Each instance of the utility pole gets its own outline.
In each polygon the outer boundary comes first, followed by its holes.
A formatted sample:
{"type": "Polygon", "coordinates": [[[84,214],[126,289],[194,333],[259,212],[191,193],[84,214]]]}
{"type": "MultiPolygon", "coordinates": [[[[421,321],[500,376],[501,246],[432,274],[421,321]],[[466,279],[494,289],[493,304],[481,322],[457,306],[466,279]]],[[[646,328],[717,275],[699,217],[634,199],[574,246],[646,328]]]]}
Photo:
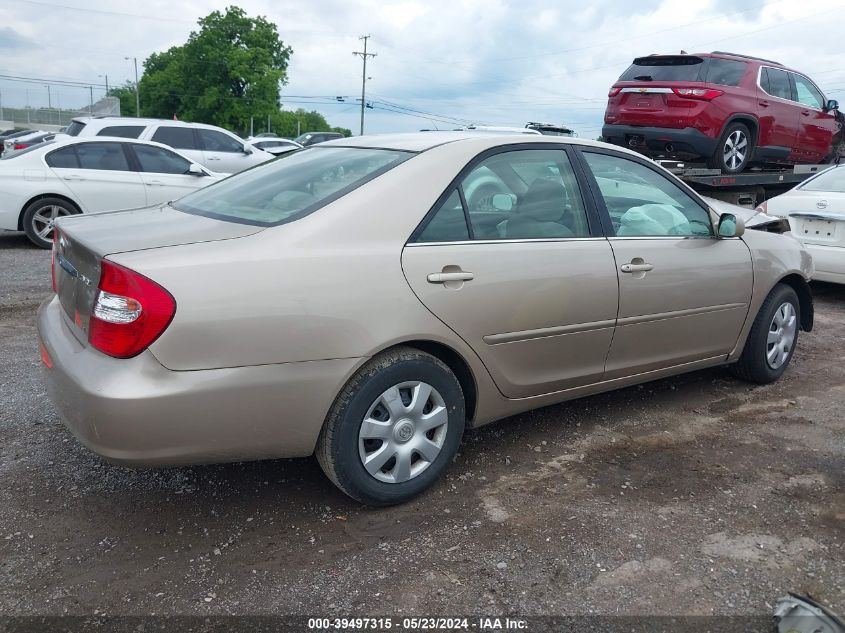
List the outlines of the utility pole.
{"type": "Polygon", "coordinates": [[[89,115],[93,117],[93,107],[94,103],[93,94],[93,87],[89,86],[90,99],[89,106],[89,115]]]}
{"type": "Polygon", "coordinates": [[[354,51],[352,55],[359,56],[363,59],[362,90],[361,105],[360,128],[360,134],[364,135],[364,114],[366,105],[365,98],[365,92],[367,76],[367,58],[377,56],[377,53],[367,53],[367,46],[370,35],[369,35],[359,37],[364,43],[363,51],[354,51]]]}
{"type": "Polygon", "coordinates": [[[137,57],[128,57],[128,56],[123,59],[127,60],[132,59],[134,63],[135,79],[136,105],[136,117],[140,117],[140,111],[139,88],[138,74],[137,61],[137,57]]]}
{"type": "Polygon", "coordinates": [[[105,80],[105,88],[106,96],[108,96],[109,90],[108,75],[98,75],[98,78],[104,78],[105,80]]]}

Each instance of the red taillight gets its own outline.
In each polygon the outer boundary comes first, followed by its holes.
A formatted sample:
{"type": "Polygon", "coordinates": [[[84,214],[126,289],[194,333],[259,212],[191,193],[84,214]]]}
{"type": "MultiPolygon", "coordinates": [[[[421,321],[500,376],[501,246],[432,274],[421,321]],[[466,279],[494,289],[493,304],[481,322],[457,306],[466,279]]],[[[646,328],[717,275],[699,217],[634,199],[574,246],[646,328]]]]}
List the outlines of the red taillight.
{"type": "Polygon", "coordinates": [[[19,150],[27,148],[30,145],[23,143],[15,143],[13,147],[14,150],[19,150]]]}
{"type": "Polygon", "coordinates": [[[621,88],[619,87],[611,87],[608,92],[608,97],[611,98],[616,96],[621,92],[621,88]]]}
{"type": "Polygon", "coordinates": [[[723,94],[723,91],[715,89],[695,88],[672,88],[673,92],[678,96],[686,98],[704,100],[711,100],[723,94]]]}
{"type": "Polygon", "coordinates": [[[54,228],[53,232],[52,243],[53,241],[51,252],[51,270],[52,288],[54,293],[57,293],[57,287],[56,272],[55,268],[56,264],[56,256],[58,245],[58,229],[54,228]]]}
{"type": "Polygon", "coordinates": [[[171,294],[157,283],[136,272],[107,260],[102,260],[100,281],[89,326],[89,341],[92,346],[105,354],[118,358],[128,358],[138,355],[157,339],[170,323],[175,313],[176,303],[171,294]]]}
{"type": "Polygon", "coordinates": [[[53,367],[53,363],[46,348],[43,343],[39,339],[39,348],[41,360],[42,362],[47,368],[52,369],[53,367]]]}

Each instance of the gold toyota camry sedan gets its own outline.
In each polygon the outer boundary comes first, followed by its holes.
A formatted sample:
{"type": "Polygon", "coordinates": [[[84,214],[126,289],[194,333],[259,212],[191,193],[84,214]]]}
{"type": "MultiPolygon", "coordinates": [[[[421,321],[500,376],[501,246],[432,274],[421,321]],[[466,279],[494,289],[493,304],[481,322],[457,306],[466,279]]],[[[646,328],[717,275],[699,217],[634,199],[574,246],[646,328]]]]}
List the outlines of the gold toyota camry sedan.
{"type": "Polygon", "coordinates": [[[349,496],[374,506],[402,502],[428,488],[443,474],[459,447],[464,430],[534,408],[702,368],[728,364],[738,377],[762,384],[776,380],[788,368],[800,331],[812,329],[811,259],[797,239],[765,230],[747,230],[739,214],[719,213],[670,173],[635,153],[600,143],[562,137],[501,136],[431,132],[342,139],[298,150],[159,207],[60,219],[55,230],[52,268],[55,293],[39,308],[38,327],[49,395],[73,433],[89,448],[115,462],[156,466],[315,455],[329,478],[349,496]]]}

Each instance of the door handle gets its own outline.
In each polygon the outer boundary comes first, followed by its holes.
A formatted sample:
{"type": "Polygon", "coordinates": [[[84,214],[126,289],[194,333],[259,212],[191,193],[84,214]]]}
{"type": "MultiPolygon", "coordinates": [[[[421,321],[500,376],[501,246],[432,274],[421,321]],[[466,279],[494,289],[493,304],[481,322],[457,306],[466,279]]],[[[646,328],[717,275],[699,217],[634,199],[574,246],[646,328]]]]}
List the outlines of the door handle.
{"type": "Polygon", "coordinates": [[[164,182],[160,181],[149,181],[145,184],[149,185],[154,186],[166,186],[164,182]]]}
{"type": "Polygon", "coordinates": [[[208,158],[207,156],[207,160],[212,161],[217,161],[221,160],[220,157],[213,156],[209,156],[208,158]]]}
{"type": "Polygon", "coordinates": [[[67,181],[81,181],[85,179],[81,176],[77,175],[66,175],[68,176],[63,176],[63,179],[67,181]]]}
{"type": "Polygon", "coordinates": [[[653,270],[653,265],[646,263],[639,264],[627,263],[620,266],[620,270],[625,273],[629,273],[646,272],[653,270]]]}
{"type": "Polygon", "coordinates": [[[427,279],[428,283],[444,283],[452,281],[469,281],[474,279],[474,273],[462,271],[460,272],[448,272],[432,273],[428,274],[427,279]]]}
{"type": "Polygon", "coordinates": [[[805,110],[800,113],[804,116],[810,116],[810,111],[805,110]]]}
{"type": "Polygon", "coordinates": [[[762,107],[767,107],[770,105],[768,101],[764,100],[762,100],[757,103],[762,107]]]}

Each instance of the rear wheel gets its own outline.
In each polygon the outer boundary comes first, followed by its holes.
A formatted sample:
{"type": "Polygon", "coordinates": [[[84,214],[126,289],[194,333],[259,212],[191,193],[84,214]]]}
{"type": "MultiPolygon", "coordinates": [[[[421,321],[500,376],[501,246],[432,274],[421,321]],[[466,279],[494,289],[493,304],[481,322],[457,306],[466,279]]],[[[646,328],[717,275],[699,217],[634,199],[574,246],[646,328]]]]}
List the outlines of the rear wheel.
{"type": "Polygon", "coordinates": [[[398,348],[371,360],[345,386],[330,412],[318,441],[316,456],[326,475],[345,493],[356,500],[372,505],[388,505],[404,502],[428,488],[441,476],[457,452],[465,426],[465,405],[460,383],[448,367],[435,357],[412,348],[398,348]]]}
{"type": "Polygon", "coordinates": [[[785,371],[792,357],[797,343],[800,326],[800,302],[794,290],[785,284],[778,284],[771,292],[762,305],[753,324],[739,361],[731,367],[732,374],[742,379],[760,384],[775,382],[785,371]]]}
{"type": "Polygon", "coordinates": [[[81,213],[79,209],[71,203],[61,198],[42,198],[31,203],[25,210],[23,216],[23,229],[32,243],[41,248],[48,249],[52,247],[52,239],[55,222],[59,217],[81,213]]]}
{"type": "Polygon", "coordinates": [[[721,170],[726,173],[740,173],[748,166],[754,147],[753,139],[748,127],[741,123],[731,123],[725,129],[720,139],[714,154],[707,163],[709,167],[721,170]]]}

